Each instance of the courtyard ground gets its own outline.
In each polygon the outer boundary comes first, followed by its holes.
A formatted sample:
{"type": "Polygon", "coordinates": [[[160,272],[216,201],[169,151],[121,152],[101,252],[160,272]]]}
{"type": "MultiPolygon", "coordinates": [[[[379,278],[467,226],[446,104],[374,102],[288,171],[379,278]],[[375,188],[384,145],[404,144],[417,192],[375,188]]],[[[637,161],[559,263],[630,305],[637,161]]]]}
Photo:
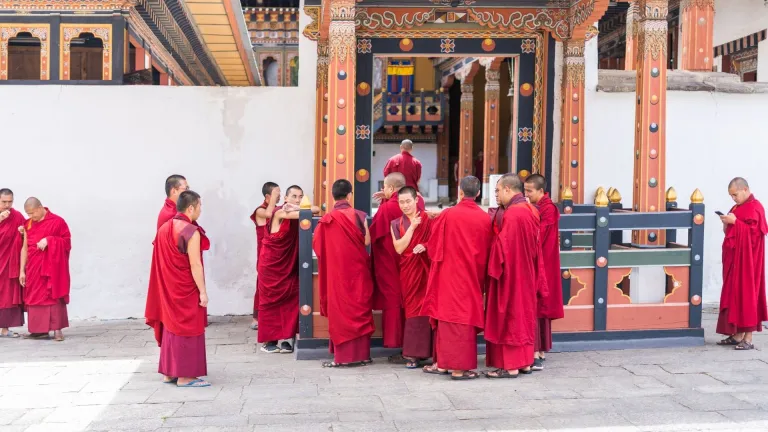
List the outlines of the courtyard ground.
{"type": "Polygon", "coordinates": [[[754,337],[759,350],[740,352],[715,345],[714,312],[706,312],[707,346],[695,348],[636,350],[550,354],[545,371],[511,380],[480,380],[457,382],[392,365],[378,358],[372,366],[352,369],[322,369],[319,361],[295,361],[291,355],[268,354],[255,350],[255,332],[248,329],[250,317],[211,317],[212,324],[207,330],[209,388],[179,388],[161,383],[157,370],[158,351],[151,332],[140,320],[73,322],[65,342],[0,339],[0,432],[7,431],[249,431],[525,431],[686,431],[699,430],[768,431],[768,335],[754,337]]]}

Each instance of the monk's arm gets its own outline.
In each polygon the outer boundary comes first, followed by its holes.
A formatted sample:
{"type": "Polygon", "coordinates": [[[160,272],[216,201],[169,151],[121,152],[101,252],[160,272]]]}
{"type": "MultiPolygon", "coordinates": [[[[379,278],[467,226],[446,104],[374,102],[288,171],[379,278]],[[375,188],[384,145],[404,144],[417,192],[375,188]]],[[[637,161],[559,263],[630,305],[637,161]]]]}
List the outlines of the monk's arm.
{"type": "Polygon", "coordinates": [[[192,275],[198,289],[201,295],[207,295],[200,249],[200,233],[196,231],[189,241],[187,247],[187,254],[189,259],[192,275]]]}
{"type": "Polygon", "coordinates": [[[273,213],[274,207],[274,205],[270,204],[266,209],[262,208],[258,208],[256,211],[256,217],[257,223],[262,223],[266,224],[267,219],[269,219],[268,215],[273,213]],[[269,208],[272,207],[271,209],[269,208]]]}
{"type": "Polygon", "coordinates": [[[369,229],[368,225],[367,220],[364,221],[365,233],[365,245],[368,246],[371,244],[371,238],[369,229]]]}
{"type": "Polygon", "coordinates": [[[398,254],[402,254],[407,248],[412,238],[414,230],[410,228],[413,226],[412,224],[402,237],[398,240],[395,235],[394,229],[391,226],[390,229],[395,249],[398,254]]]}
{"type": "Polygon", "coordinates": [[[23,236],[23,243],[22,248],[20,254],[20,275],[25,275],[25,270],[26,266],[28,249],[27,242],[27,234],[25,230],[22,234],[23,236]]]}

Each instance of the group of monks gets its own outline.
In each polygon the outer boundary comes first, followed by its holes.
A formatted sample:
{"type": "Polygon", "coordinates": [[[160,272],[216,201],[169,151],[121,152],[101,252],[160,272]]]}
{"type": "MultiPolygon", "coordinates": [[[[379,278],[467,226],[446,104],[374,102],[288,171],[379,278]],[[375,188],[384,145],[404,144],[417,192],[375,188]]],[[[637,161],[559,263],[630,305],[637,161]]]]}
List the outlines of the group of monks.
{"type": "Polygon", "coordinates": [[[14,194],[10,189],[4,188],[0,190],[0,338],[18,338],[22,336],[10,328],[24,326],[24,314],[26,310],[28,333],[23,335],[23,339],[49,339],[53,331],[53,339],[60,342],[64,340],[62,329],[69,327],[67,311],[70,295],[69,257],[71,248],[71,236],[66,221],[41,204],[40,199],[29,197],[23,205],[27,218],[13,208],[14,194]]]}

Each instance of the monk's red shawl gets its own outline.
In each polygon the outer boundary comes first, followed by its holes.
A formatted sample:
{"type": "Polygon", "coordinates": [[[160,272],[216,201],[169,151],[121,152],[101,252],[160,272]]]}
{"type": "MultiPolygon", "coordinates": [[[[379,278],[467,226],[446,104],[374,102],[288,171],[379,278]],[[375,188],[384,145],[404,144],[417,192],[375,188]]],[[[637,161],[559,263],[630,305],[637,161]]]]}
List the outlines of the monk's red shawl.
{"type": "Polygon", "coordinates": [[[181,251],[179,247],[179,238],[184,231],[190,238],[194,232],[187,227],[194,226],[201,236],[201,250],[204,237],[208,241],[201,227],[194,224],[183,214],[178,214],[169,222],[163,224],[157,232],[154,244],[149,285],[145,313],[146,324],[154,329],[155,339],[160,347],[164,328],[177,336],[190,337],[202,335],[205,329],[207,310],[199,305],[199,291],[192,274],[188,254],[181,251]]]}
{"type": "Polygon", "coordinates": [[[736,223],[728,225],[722,248],[723,274],[723,285],[721,293],[720,310],[727,310],[728,322],[739,327],[753,327],[768,319],[768,312],[766,306],[765,265],[765,237],[768,232],[764,207],[751,195],[743,204],[735,206],[729,211],[737,217],[736,223]]]}
{"type": "Polygon", "coordinates": [[[564,317],[560,262],[559,231],[560,212],[547,193],[536,205],[540,215],[540,239],[542,254],[548,290],[546,301],[539,301],[538,316],[542,318],[559,319],[564,317]]]}
{"type": "Polygon", "coordinates": [[[269,218],[266,219],[266,224],[260,227],[257,222],[257,211],[260,209],[265,209],[268,207],[268,203],[265,201],[253,212],[250,218],[253,222],[255,226],[256,233],[257,239],[257,259],[258,259],[262,244],[265,233],[268,229],[271,219],[269,218]]]}
{"type": "Polygon", "coordinates": [[[422,164],[408,152],[404,151],[400,154],[394,156],[388,160],[384,168],[384,175],[385,177],[391,173],[396,172],[402,173],[405,177],[406,185],[414,188],[419,192],[419,187],[418,183],[421,177],[422,171],[422,164]]]}
{"type": "Polygon", "coordinates": [[[166,197],[164,204],[159,213],[157,221],[157,230],[166,222],[174,217],[177,213],[177,209],[176,204],[170,199],[166,197]]]}
{"type": "Polygon", "coordinates": [[[508,205],[505,210],[500,233],[494,237],[488,269],[489,281],[484,335],[486,340],[493,343],[516,346],[533,345],[535,340],[537,313],[537,295],[545,299],[547,288],[539,240],[540,232],[538,211],[523,199],[522,202],[508,205]]]}
{"type": "Polygon", "coordinates": [[[25,221],[25,228],[27,232],[28,259],[26,265],[26,273],[27,279],[24,291],[24,304],[29,305],[52,305],[58,303],[62,298],[67,305],[69,302],[70,286],[69,258],[71,247],[71,234],[65,221],[60,217],[52,213],[46,208],[47,213],[43,220],[36,222],[29,220],[25,221]],[[44,238],[47,239],[47,246],[44,251],[38,250],[37,243],[44,238]]]}
{"type": "Polygon", "coordinates": [[[483,290],[492,236],[491,226],[488,215],[470,198],[465,198],[455,206],[443,211],[433,222],[427,251],[432,262],[430,269],[424,303],[420,315],[430,317],[436,320],[473,326],[480,331],[484,326],[483,303],[483,290]]]}
{"type": "Polygon", "coordinates": [[[23,244],[23,236],[17,229],[24,224],[25,219],[21,213],[13,209],[10,209],[10,216],[0,223],[0,309],[9,308],[22,304],[23,300],[21,287],[18,280],[20,272],[20,256],[23,244]]]}
{"type": "MultiPolygon", "coordinates": [[[[405,314],[406,319],[420,316],[429,275],[430,261],[426,251],[418,254],[413,254],[413,249],[421,243],[425,248],[429,239],[431,220],[426,213],[422,212],[420,216],[421,222],[412,235],[411,240],[405,251],[401,254],[399,259],[400,277],[405,314]]],[[[392,228],[397,239],[402,238],[410,226],[410,220],[404,215],[392,222],[392,228]]]]}
{"type": "Polygon", "coordinates": [[[339,202],[335,208],[321,218],[314,233],[313,248],[317,256],[321,315],[328,318],[329,334],[334,346],[374,333],[375,328],[372,311],[373,282],[371,276],[370,262],[363,233],[360,228],[361,219],[365,221],[365,216],[361,216],[349,205],[338,207],[345,202],[339,202]]]}

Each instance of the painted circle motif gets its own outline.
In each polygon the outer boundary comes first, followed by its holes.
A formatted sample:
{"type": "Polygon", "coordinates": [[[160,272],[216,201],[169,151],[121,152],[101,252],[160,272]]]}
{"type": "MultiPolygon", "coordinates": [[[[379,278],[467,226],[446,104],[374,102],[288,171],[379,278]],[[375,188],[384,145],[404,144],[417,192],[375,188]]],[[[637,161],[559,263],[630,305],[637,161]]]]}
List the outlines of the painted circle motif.
{"type": "Polygon", "coordinates": [[[573,138],[572,140],[572,144],[573,146],[577,146],[578,144],[578,140],[577,138],[573,138]]]}
{"type": "Polygon", "coordinates": [[[650,128],[649,128],[652,133],[656,133],[657,132],[659,128],[657,123],[651,123],[650,128]]]}
{"type": "Polygon", "coordinates": [[[364,182],[368,181],[370,176],[368,171],[364,169],[358,169],[356,173],[355,177],[358,182],[364,182]]]}
{"type": "Polygon", "coordinates": [[[530,174],[527,170],[524,169],[520,171],[518,175],[520,175],[518,176],[524,179],[527,178],[530,174]]]}
{"type": "Polygon", "coordinates": [[[341,97],[337,103],[338,108],[342,109],[346,107],[346,101],[342,98],[341,97]]]}
{"type": "Polygon", "coordinates": [[[402,51],[407,52],[411,51],[413,48],[413,42],[410,38],[405,38],[400,41],[399,46],[399,47],[402,51]]]}
{"type": "Polygon", "coordinates": [[[579,94],[577,93],[573,93],[572,98],[574,101],[578,101],[579,99],[579,94]]]}
{"type": "Polygon", "coordinates": [[[693,304],[695,306],[701,305],[702,299],[699,295],[695,295],[691,297],[691,304],[693,304]]]}
{"type": "Polygon", "coordinates": [[[651,149],[649,155],[650,158],[652,159],[656,159],[658,155],[658,153],[656,149],[651,149]]]}
{"type": "Polygon", "coordinates": [[[658,96],[656,95],[652,95],[650,101],[652,102],[650,103],[654,105],[658,104],[658,96]]]}
{"type": "Polygon", "coordinates": [[[597,266],[601,268],[605,267],[607,264],[607,259],[604,257],[599,257],[596,261],[597,266]]]}
{"type": "Polygon", "coordinates": [[[577,187],[577,183],[575,180],[571,182],[571,187],[572,189],[576,189],[577,187]]]}
{"type": "Polygon", "coordinates": [[[327,166],[327,159],[323,159],[322,162],[322,164],[324,167],[327,166]]]}
{"type": "Polygon", "coordinates": [[[371,87],[367,82],[362,82],[358,84],[357,89],[357,94],[360,96],[367,96],[369,93],[370,95],[371,87]]]}
{"type": "Polygon", "coordinates": [[[704,222],[704,217],[702,214],[698,214],[694,216],[693,220],[695,224],[700,225],[704,222]]]}
{"type": "Polygon", "coordinates": [[[574,124],[578,124],[579,122],[579,117],[577,116],[573,116],[572,119],[572,123],[574,124]]]}
{"type": "Polygon", "coordinates": [[[324,123],[328,123],[328,116],[327,114],[323,116],[323,121],[324,123]]]}
{"type": "Polygon", "coordinates": [[[328,138],[326,137],[324,137],[322,142],[324,143],[322,144],[327,146],[328,142],[328,138]]]}
{"type": "Polygon", "coordinates": [[[337,134],[342,135],[344,135],[346,132],[346,127],[343,125],[339,125],[337,128],[337,134]]]}
{"type": "Polygon", "coordinates": [[[703,17],[701,17],[700,19],[699,17],[698,23],[701,27],[702,26],[706,24],[706,19],[703,17]]]}
{"type": "Polygon", "coordinates": [[[341,153],[336,156],[337,163],[342,164],[346,161],[346,157],[343,153],[341,153]]]}
{"type": "Polygon", "coordinates": [[[496,105],[494,104],[492,104],[490,105],[491,109],[495,109],[496,107],[496,105]]]}
{"type": "Polygon", "coordinates": [[[303,305],[301,308],[301,314],[305,316],[307,316],[311,314],[312,312],[312,308],[308,305],[303,305]]]}
{"type": "Polygon", "coordinates": [[[654,77],[654,78],[659,76],[660,72],[658,68],[655,67],[651,69],[651,76],[654,77]]]}
{"type": "Polygon", "coordinates": [[[653,243],[657,241],[657,237],[656,233],[652,232],[648,234],[648,241],[652,243],[653,243]]]}
{"type": "Polygon", "coordinates": [[[307,219],[303,219],[300,223],[300,228],[303,230],[307,230],[311,228],[311,221],[307,219]]]}
{"type": "Polygon", "coordinates": [[[323,203],[321,204],[321,208],[324,212],[327,208],[327,207],[326,203],[323,203]]]}
{"type": "Polygon", "coordinates": [[[567,270],[562,272],[562,278],[565,279],[570,279],[571,277],[571,275],[569,271],[567,270]]]}
{"type": "Polygon", "coordinates": [[[578,161],[576,160],[572,160],[571,162],[571,166],[574,168],[578,167],[578,161]]]}
{"type": "Polygon", "coordinates": [[[567,239],[565,239],[564,242],[565,245],[568,246],[571,244],[571,240],[567,239]]]}
{"type": "Polygon", "coordinates": [[[326,102],[329,98],[329,94],[326,92],[325,94],[324,92],[323,98],[326,102]]]}
{"type": "Polygon", "coordinates": [[[571,208],[573,207],[567,206],[564,209],[564,213],[569,214],[571,214],[573,209],[571,208]]]}
{"type": "Polygon", "coordinates": [[[522,83],[520,87],[520,94],[525,97],[531,96],[533,93],[533,86],[529,83],[522,83]]]}
{"type": "Polygon", "coordinates": [[[347,78],[347,74],[346,71],[342,70],[340,70],[337,75],[339,80],[344,80],[347,78]]]}
{"type": "Polygon", "coordinates": [[[324,189],[327,188],[327,182],[328,181],[324,180],[323,179],[322,186],[324,189]]]}
{"type": "Polygon", "coordinates": [[[650,212],[654,212],[656,211],[656,207],[655,205],[651,205],[650,207],[649,205],[649,210],[650,212]]]}
{"type": "Polygon", "coordinates": [[[482,42],[481,47],[485,52],[489,52],[494,50],[496,46],[496,45],[495,41],[489,38],[487,38],[482,42]]]}
{"type": "Polygon", "coordinates": [[[653,177],[649,179],[649,186],[653,188],[655,188],[656,187],[658,183],[656,178],[653,177]]]}

